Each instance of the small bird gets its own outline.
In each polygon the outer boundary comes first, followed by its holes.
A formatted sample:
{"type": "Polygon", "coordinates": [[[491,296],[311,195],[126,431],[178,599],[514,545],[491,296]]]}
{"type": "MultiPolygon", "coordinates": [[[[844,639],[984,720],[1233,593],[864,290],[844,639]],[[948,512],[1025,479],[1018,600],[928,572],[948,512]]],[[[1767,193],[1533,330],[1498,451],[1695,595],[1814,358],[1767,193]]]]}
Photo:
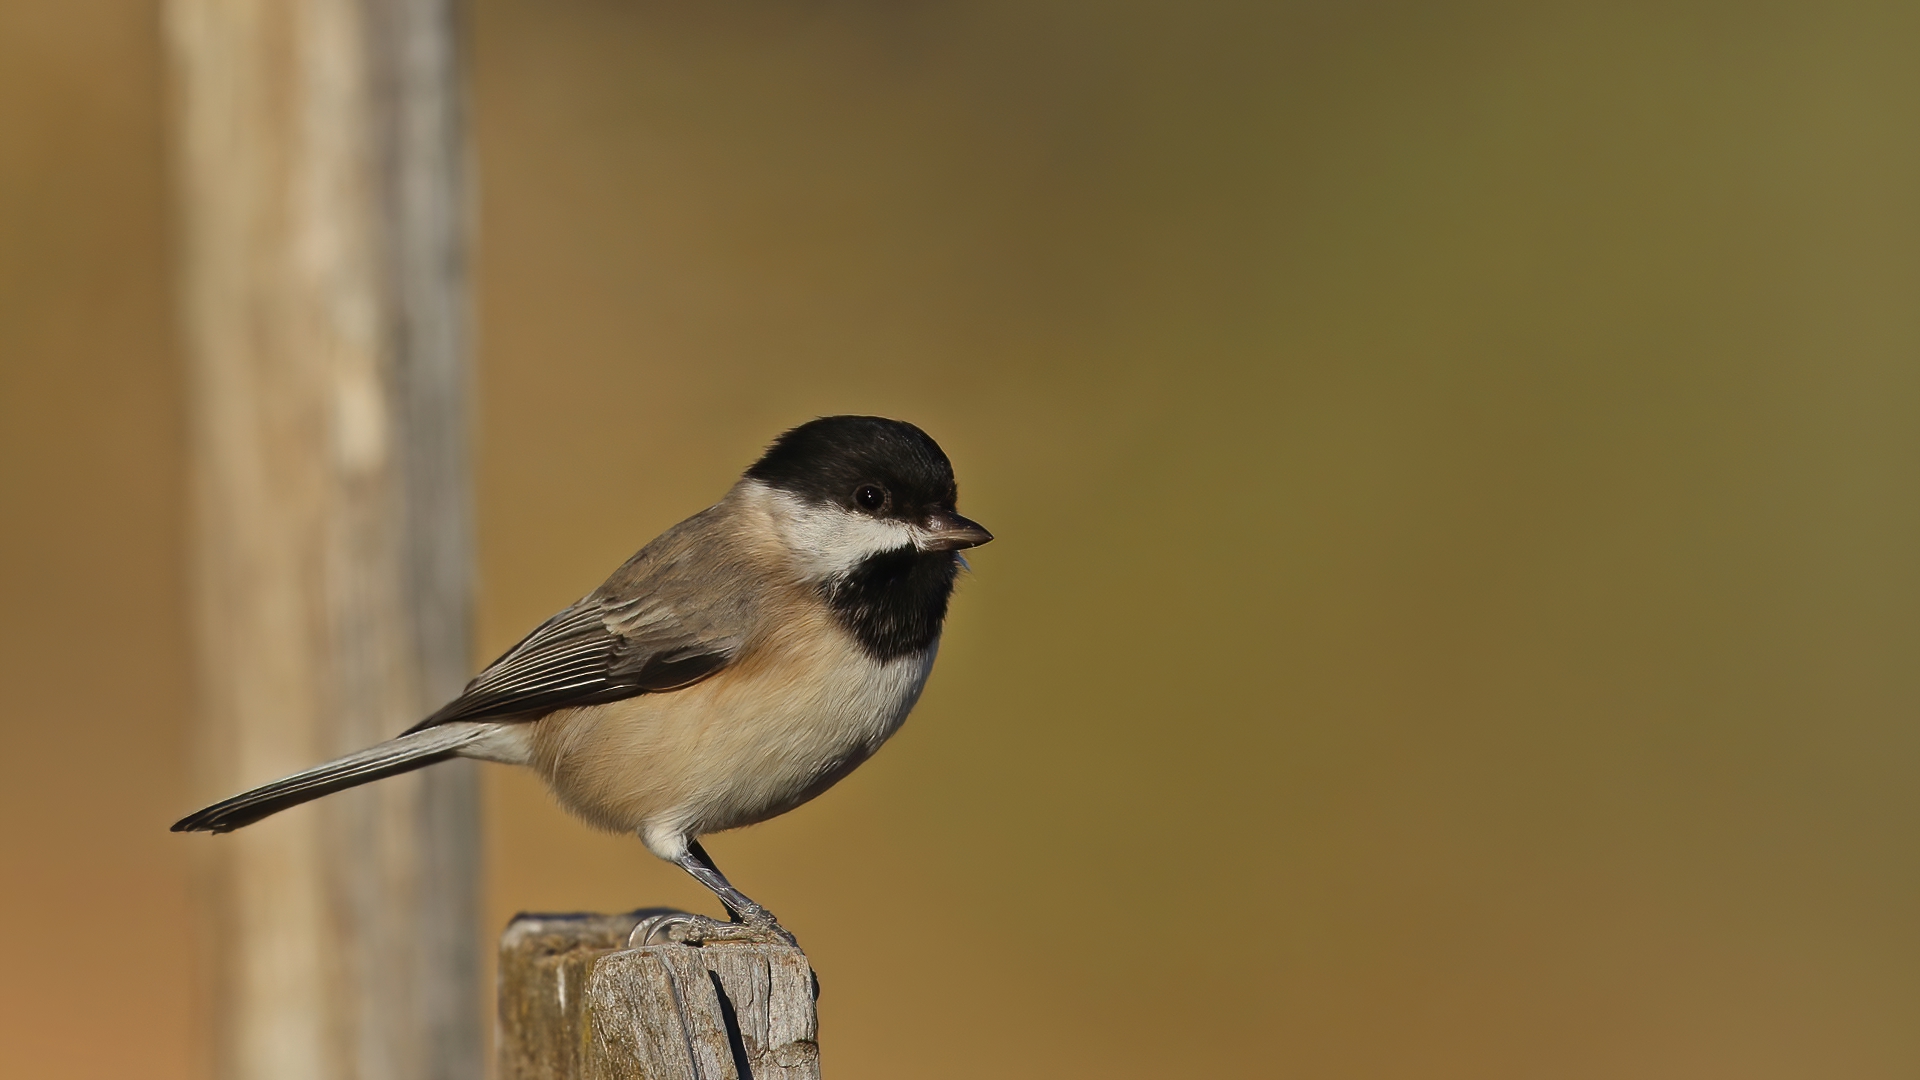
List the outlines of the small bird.
{"type": "Polygon", "coordinates": [[[642,548],[594,591],[549,619],[477,675],[460,695],[398,737],[219,802],[174,823],[173,831],[227,832],[320,796],[457,757],[528,766],[541,776],[561,806],[594,827],[638,836],[654,855],[676,864],[719,896],[733,920],[674,915],[670,939],[794,942],[769,911],[731,886],[698,841],[701,836],[777,817],[824,792],[874,753],[914,708],[933,665],[964,549],[987,543],[992,534],[958,513],[952,464],[933,439],[912,424],[869,415],[815,418],[781,435],[717,504],[681,522],[642,548]]]}

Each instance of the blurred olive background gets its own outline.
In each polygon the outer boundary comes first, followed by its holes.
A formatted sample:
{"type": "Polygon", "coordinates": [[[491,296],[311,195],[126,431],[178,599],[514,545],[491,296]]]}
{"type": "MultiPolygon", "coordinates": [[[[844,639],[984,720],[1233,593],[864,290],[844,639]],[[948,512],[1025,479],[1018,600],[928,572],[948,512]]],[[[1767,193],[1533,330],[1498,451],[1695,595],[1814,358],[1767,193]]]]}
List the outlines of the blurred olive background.
{"type": "MultiPolygon", "coordinates": [[[[1001,537],[972,560],[926,700],[883,755],[812,806],[711,845],[731,876],[799,931],[822,973],[824,1049],[832,1076],[1907,1077],[1920,1073],[1920,727],[1920,7],[1889,3],[1024,3],[476,1],[471,10],[478,214],[480,648],[491,657],[662,528],[713,500],[776,431],[821,412],[878,411],[925,425],[957,462],[965,509],[1001,537]]],[[[187,847],[164,826],[187,808],[181,362],[171,310],[164,67],[155,8],[126,0],[0,4],[0,680],[7,687],[0,1068],[19,1077],[197,1076],[187,847]]],[[[529,778],[489,773],[490,931],[516,911],[712,903],[675,869],[563,818],[529,778]]]]}

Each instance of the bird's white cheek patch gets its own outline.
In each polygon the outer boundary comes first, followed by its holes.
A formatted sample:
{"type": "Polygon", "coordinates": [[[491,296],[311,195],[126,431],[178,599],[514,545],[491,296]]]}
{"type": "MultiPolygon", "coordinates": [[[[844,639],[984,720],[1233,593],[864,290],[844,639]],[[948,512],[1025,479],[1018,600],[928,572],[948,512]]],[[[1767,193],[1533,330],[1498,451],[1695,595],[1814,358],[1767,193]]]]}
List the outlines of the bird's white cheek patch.
{"type": "Polygon", "coordinates": [[[758,484],[757,497],[762,501],[807,578],[819,580],[846,573],[868,557],[914,545],[919,531],[904,523],[876,518],[837,507],[809,504],[789,494],[758,484]]]}

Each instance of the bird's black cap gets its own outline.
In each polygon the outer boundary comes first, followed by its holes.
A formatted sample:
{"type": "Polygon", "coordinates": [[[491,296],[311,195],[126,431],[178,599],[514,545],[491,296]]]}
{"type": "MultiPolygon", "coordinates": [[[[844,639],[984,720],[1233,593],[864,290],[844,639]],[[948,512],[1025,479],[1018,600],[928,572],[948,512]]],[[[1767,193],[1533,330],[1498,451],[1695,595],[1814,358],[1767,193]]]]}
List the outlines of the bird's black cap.
{"type": "Polygon", "coordinates": [[[885,490],[888,502],[884,516],[915,520],[935,511],[954,509],[957,493],[951,462],[933,439],[913,424],[876,416],[828,416],[811,421],[783,433],[745,475],[811,501],[856,509],[856,493],[869,484],[885,490]]]}

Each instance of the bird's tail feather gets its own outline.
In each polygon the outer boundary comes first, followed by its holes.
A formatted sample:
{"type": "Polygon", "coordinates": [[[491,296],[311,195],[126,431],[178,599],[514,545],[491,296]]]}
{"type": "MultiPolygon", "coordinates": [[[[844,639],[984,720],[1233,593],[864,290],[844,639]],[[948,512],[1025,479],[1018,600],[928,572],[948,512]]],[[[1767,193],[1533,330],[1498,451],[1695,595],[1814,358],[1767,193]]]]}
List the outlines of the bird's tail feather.
{"type": "Polygon", "coordinates": [[[288,808],[346,788],[410,771],[456,756],[460,748],[491,733],[495,725],[478,723],[454,723],[412,732],[223,800],[175,822],[171,831],[229,832],[288,808]]]}

